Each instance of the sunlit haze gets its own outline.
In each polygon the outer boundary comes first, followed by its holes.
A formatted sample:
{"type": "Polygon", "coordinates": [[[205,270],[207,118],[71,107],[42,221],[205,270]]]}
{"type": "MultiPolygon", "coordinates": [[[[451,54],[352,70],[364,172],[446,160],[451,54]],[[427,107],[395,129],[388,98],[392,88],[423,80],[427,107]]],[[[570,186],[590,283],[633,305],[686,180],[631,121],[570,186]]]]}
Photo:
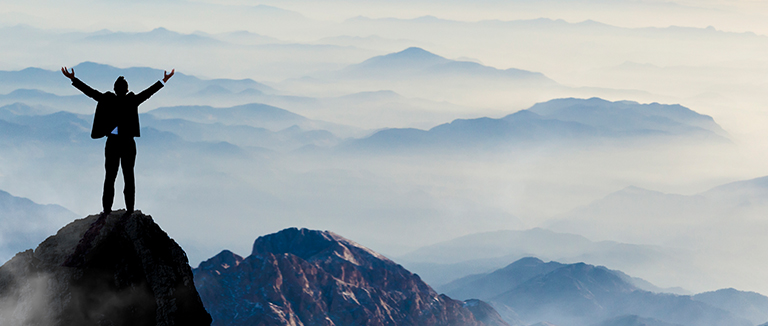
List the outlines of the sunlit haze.
{"type": "MultiPolygon", "coordinates": [[[[586,263],[605,264],[663,287],[681,287],[694,293],[729,287],[768,294],[768,200],[765,181],[723,189],[722,185],[768,176],[768,5],[765,1],[619,0],[514,0],[314,1],[294,0],[126,1],[112,0],[40,1],[5,0],[0,8],[0,71],[21,71],[32,66],[59,74],[51,81],[0,79],[0,107],[21,102],[46,112],[71,111],[89,122],[95,105],[57,72],[62,66],[75,67],[77,76],[103,92],[112,89],[110,69],[145,67],[157,70],[125,72],[132,91],[140,91],[173,68],[179,74],[140,108],[142,127],[154,128],[137,139],[137,208],[150,215],[186,250],[193,266],[226,248],[245,256],[256,237],[293,226],[332,231],[408,265],[416,249],[480,232],[540,228],[583,236],[592,241],[610,241],[645,246],[660,254],[644,263],[624,263],[603,257],[586,263]],[[681,106],[712,118],[671,130],[668,138],[597,126],[586,141],[570,134],[554,140],[541,138],[519,146],[474,145],[463,147],[413,138],[407,130],[390,138],[366,138],[385,128],[413,128],[425,130],[460,119],[501,118],[555,98],[595,99],[681,106]],[[266,104],[308,118],[285,124],[228,120],[168,107],[201,105],[221,109],[253,103],[266,104]],[[202,89],[204,80],[249,79],[258,83],[224,82],[202,89]],[[436,62],[430,69],[416,70],[407,61],[436,62]],[[15,90],[36,89],[50,94],[29,98],[15,90]],[[439,70],[437,62],[461,62],[450,72],[439,70]],[[162,119],[185,119],[212,129],[162,119]],[[273,131],[268,141],[249,139],[273,131]],[[392,72],[392,61],[402,65],[402,71],[392,72]],[[240,130],[225,130],[228,125],[242,125],[240,130]]],[[[81,216],[99,213],[103,172],[103,143],[84,136],[73,151],[42,143],[21,147],[5,144],[0,153],[0,190],[44,204],[58,204],[81,216]]],[[[569,263],[586,257],[551,251],[540,259],[569,263]]],[[[118,189],[115,207],[125,207],[118,189]]]]}

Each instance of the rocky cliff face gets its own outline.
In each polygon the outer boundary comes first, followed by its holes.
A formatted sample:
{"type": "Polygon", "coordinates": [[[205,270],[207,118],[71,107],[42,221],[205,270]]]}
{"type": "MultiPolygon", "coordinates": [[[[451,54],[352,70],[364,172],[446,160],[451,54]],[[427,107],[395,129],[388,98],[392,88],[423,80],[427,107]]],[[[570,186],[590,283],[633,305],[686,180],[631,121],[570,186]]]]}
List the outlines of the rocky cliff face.
{"type": "Polygon", "coordinates": [[[226,250],[202,264],[195,271],[195,281],[203,301],[213,316],[214,325],[452,325],[460,326],[506,325],[498,316],[486,311],[483,317],[487,324],[480,321],[462,302],[438,294],[418,277],[392,261],[354,242],[330,232],[291,228],[257,239],[254,244],[252,254],[244,259],[226,250]]]}
{"type": "Polygon", "coordinates": [[[193,282],[193,275],[185,253],[149,216],[136,211],[130,217],[119,211],[106,216],[93,215],[72,222],[47,239],[34,250],[28,250],[18,254],[0,268],[0,325],[164,325],[211,325],[211,318],[204,308],[193,282]]]}

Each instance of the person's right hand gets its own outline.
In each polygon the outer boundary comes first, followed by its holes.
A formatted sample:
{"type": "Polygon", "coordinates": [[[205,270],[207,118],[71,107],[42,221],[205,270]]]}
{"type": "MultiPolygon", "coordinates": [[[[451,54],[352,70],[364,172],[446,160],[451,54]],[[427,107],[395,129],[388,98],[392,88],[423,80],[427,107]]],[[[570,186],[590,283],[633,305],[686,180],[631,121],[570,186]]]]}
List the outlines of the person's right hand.
{"type": "Polygon", "coordinates": [[[172,69],[171,73],[169,75],[166,70],[165,72],[164,70],[164,74],[163,83],[165,83],[174,75],[175,71],[175,69],[172,69]]]}
{"type": "Polygon", "coordinates": [[[62,67],[61,70],[64,75],[70,79],[76,78],[75,77],[75,73],[73,68],[71,68],[71,72],[70,73],[67,69],[67,67],[62,67]]]}

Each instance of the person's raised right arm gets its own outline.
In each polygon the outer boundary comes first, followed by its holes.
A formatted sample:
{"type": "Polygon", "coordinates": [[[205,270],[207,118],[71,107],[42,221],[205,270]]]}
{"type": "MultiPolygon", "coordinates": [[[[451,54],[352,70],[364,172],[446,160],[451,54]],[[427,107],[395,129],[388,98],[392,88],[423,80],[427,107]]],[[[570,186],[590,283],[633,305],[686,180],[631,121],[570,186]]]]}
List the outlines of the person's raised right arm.
{"type": "Polygon", "coordinates": [[[82,92],[86,95],[92,98],[97,101],[99,101],[103,94],[87,85],[75,77],[75,73],[73,68],[71,68],[71,72],[67,70],[67,67],[62,67],[61,72],[68,78],[72,81],[72,85],[82,92]]]}

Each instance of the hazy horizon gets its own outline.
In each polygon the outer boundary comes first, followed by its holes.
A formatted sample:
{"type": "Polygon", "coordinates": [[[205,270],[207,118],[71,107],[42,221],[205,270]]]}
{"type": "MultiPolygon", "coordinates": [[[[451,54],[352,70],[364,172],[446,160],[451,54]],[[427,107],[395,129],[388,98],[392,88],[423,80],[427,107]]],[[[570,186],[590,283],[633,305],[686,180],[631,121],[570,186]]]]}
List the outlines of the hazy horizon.
{"type": "MultiPolygon", "coordinates": [[[[259,125],[254,122],[211,121],[214,127],[188,116],[142,116],[142,125],[160,131],[137,139],[137,208],[150,215],[186,249],[193,266],[226,248],[244,256],[256,237],[292,226],[329,230],[395,258],[422,247],[476,233],[542,227],[581,235],[593,241],[609,241],[695,251],[688,271],[699,270],[708,277],[654,273],[636,275],[662,287],[681,286],[696,292],[728,287],[768,294],[768,284],[760,270],[768,254],[757,242],[768,224],[760,218],[767,207],[758,196],[738,199],[707,191],[729,183],[768,176],[768,92],[768,5],[758,1],[443,1],[260,1],[147,1],[133,2],[82,0],[71,2],[11,0],[0,7],[0,73],[36,67],[56,73],[60,67],[92,62],[122,69],[142,67],[179,72],[161,92],[140,107],[140,114],[168,107],[200,105],[220,110],[258,102],[306,117],[290,124],[259,125]],[[347,151],[338,149],[385,128],[417,128],[425,131],[458,119],[501,118],[555,98],[593,99],[678,105],[714,119],[727,142],[703,142],[693,138],[631,142],[619,137],[581,143],[542,142],[525,149],[495,148],[489,152],[347,151]],[[411,59],[430,63],[429,68],[401,65],[395,73],[387,69],[411,59]],[[389,59],[412,46],[423,50],[412,57],[389,59]],[[162,124],[164,118],[185,119],[197,124],[162,124]],[[652,193],[625,191],[628,187],[644,188],[652,193]],[[695,210],[705,197],[708,210],[695,210]],[[266,140],[245,140],[263,134],[266,140]]],[[[47,143],[23,148],[4,143],[0,154],[0,190],[44,204],[59,204],[82,216],[98,213],[103,175],[103,140],[81,139],[67,152],[47,143]]],[[[0,107],[20,101],[50,113],[61,110],[86,115],[96,106],[62,77],[44,82],[0,80],[0,107]],[[56,95],[49,100],[10,96],[18,89],[35,89],[56,95]]],[[[97,74],[77,69],[76,75],[104,92],[116,76],[97,74]]],[[[151,78],[136,72],[136,77],[127,77],[133,91],[141,90],[151,78]]],[[[116,190],[115,208],[122,208],[121,192],[116,190]]]]}

